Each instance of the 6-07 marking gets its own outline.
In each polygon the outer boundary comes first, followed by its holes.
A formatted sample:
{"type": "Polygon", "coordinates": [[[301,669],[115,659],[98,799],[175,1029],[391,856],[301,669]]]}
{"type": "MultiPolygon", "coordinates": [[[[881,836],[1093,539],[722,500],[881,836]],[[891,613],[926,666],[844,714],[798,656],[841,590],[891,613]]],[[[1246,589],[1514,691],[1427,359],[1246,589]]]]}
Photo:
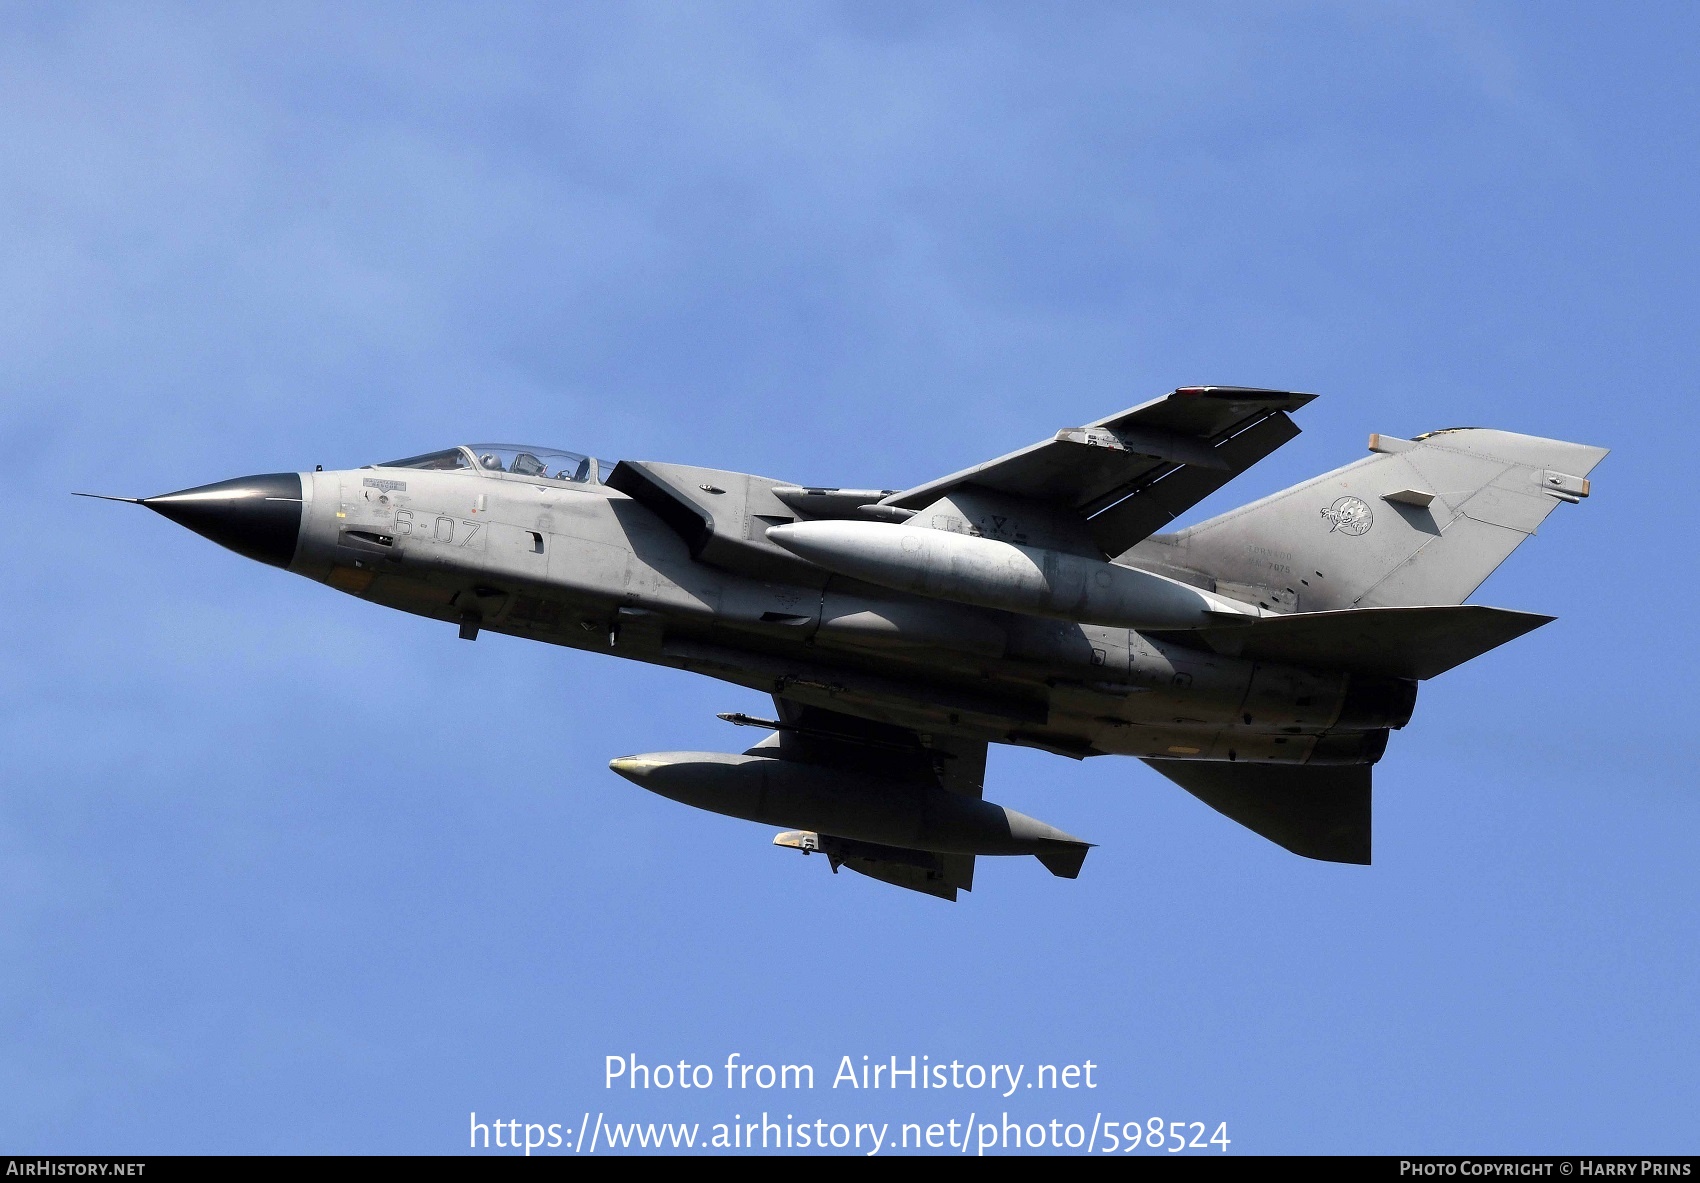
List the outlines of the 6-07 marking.
{"type": "Polygon", "coordinates": [[[458,520],[448,515],[437,515],[428,533],[422,527],[416,533],[413,510],[396,510],[395,515],[395,534],[402,536],[416,537],[462,547],[470,545],[482,528],[482,523],[462,519],[458,520]],[[456,526],[464,528],[464,533],[456,543],[456,526]]]}

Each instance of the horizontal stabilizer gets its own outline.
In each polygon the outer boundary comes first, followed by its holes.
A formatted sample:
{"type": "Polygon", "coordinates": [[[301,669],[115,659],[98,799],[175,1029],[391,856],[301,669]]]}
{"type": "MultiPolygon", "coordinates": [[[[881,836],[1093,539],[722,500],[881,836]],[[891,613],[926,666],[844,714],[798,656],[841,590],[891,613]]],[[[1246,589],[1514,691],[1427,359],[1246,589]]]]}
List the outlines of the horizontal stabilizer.
{"type": "Polygon", "coordinates": [[[1168,634],[1177,640],[1196,637],[1218,653],[1242,658],[1345,670],[1357,673],[1417,679],[1432,678],[1551,621],[1551,616],[1476,605],[1387,607],[1305,613],[1257,618],[1221,615],[1221,624],[1192,632],[1168,634]]]}
{"type": "Polygon", "coordinates": [[[1317,860],[1364,865],[1371,863],[1371,765],[1323,766],[1254,764],[1152,759],[1143,761],[1215,810],[1294,853],[1317,860]]]}

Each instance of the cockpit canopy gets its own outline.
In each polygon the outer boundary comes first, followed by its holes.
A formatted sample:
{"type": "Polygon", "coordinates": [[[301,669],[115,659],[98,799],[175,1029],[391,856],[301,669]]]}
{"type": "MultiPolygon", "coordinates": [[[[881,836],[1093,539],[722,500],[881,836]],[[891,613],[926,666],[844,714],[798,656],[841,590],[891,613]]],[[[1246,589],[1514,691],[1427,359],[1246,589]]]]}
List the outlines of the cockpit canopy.
{"type": "Polygon", "coordinates": [[[445,471],[466,470],[488,475],[504,474],[528,479],[582,483],[599,483],[613,467],[581,454],[556,449],[526,445],[496,444],[471,444],[372,466],[383,468],[406,468],[445,471]]]}

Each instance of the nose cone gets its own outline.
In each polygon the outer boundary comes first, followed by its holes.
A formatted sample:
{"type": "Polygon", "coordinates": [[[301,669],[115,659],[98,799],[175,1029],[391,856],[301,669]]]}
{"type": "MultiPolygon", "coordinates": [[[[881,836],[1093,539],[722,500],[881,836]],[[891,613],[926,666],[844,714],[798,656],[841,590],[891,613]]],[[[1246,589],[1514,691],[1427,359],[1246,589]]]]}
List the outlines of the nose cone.
{"type": "Polygon", "coordinates": [[[244,556],[279,567],[288,567],[295,554],[302,520],[303,488],[299,473],[277,473],[235,479],[145,499],[140,503],[165,517],[244,556]]]}
{"type": "Polygon", "coordinates": [[[656,762],[640,756],[628,756],[611,760],[608,768],[636,784],[642,785],[647,776],[658,766],[656,762]]]}
{"type": "MultiPolygon", "coordinates": [[[[768,540],[807,561],[824,564],[824,560],[834,556],[832,547],[822,545],[821,531],[813,528],[827,523],[786,523],[766,529],[765,534],[768,540]]],[[[858,525],[865,523],[852,523],[858,525]]]]}
{"type": "Polygon", "coordinates": [[[610,761],[610,769],[636,785],[658,792],[658,784],[677,778],[681,764],[689,764],[690,760],[697,753],[653,753],[622,757],[610,761]]]}

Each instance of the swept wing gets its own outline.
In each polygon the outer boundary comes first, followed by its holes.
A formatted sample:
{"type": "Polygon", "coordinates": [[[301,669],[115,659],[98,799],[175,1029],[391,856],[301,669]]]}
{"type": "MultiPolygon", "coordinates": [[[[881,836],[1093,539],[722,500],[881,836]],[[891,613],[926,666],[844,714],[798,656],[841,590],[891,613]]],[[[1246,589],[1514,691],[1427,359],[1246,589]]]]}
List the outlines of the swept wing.
{"type": "Polygon", "coordinates": [[[1287,414],[1312,401],[1312,394],[1241,387],[1205,386],[1178,388],[1167,396],[1054,436],[1004,456],[888,496],[880,504],[917,511],[956,491],[969,486],[1067,509],[1085,518],[1093,539],[1106,556],[1123,553],[1300,432],[1287,414]]]}

